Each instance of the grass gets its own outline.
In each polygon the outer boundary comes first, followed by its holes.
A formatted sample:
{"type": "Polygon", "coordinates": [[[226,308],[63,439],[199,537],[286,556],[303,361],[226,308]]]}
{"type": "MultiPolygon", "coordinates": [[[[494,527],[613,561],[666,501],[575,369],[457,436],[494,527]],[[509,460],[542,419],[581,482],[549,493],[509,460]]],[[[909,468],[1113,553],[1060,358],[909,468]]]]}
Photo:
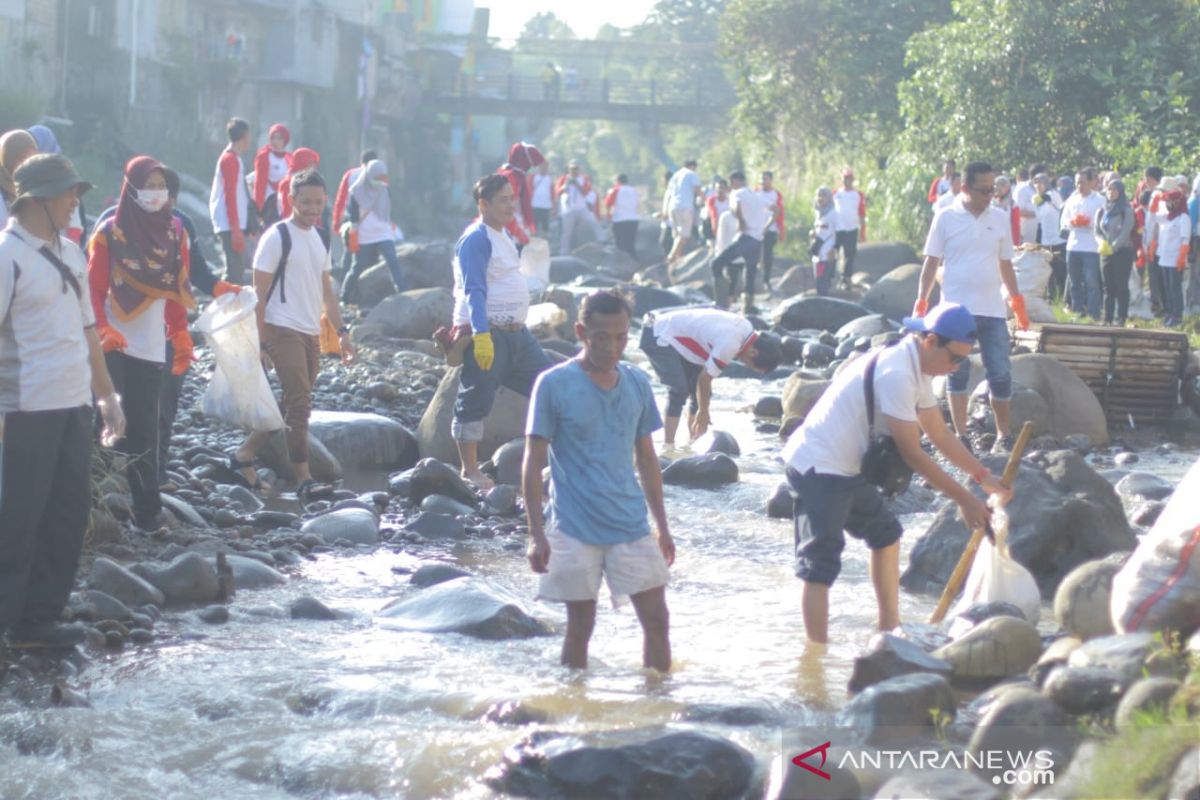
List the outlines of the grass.
{"type": "MultiPolygon", "coordinates": [[[[1127,323],[1127,327],[1149,330],[1166,330],[1185,333],[1188,337],[1192,350],[1200,350],[1200,315],[1189,315],[1184,317],[1182,324],[1177,328],[1165,328],[1159,319],[1140,319],[1130,318],[1127,323]]],[[[1067,309],[1061,299],[1054,302],[1052,307],[1057,322],[1067,324],[1096,325],[1101,324],[1079,313],[1067,309]]]]}

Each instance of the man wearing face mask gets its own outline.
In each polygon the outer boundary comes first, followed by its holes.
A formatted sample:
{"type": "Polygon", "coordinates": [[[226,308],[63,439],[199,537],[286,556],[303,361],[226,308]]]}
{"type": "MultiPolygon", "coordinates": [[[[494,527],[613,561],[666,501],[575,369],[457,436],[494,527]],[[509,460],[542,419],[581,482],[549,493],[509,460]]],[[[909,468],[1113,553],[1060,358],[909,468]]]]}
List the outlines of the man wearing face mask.
{"type": "Polygon", "coordinates": [[[181,223],[170,213],[166,166],[147,156],[138,156],[126,165],[124,182],[116,213],[95,231],[89,243],[88,282],[98,332],[108,369],[121,396],[122,408],[129,423],[126,436],[116,443],[117,449],[131,458],[126,472],[132,494],[135,526],[151,532],[162,526],[159,467],[159,400],[169,341],[172,348],[171,375],[182,375],[194,360],[192,339],[187,329],[187,309],[196,307],[189,286],[189,241],[181,223]]]}

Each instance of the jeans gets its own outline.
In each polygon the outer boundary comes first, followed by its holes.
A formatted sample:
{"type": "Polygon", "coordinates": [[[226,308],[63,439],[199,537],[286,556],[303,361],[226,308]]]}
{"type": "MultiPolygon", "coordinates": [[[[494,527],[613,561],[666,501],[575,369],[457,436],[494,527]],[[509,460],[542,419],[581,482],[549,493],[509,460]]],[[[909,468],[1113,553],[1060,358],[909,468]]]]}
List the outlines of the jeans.
{"type": "Polygon", "coordinates": [[[682,414],[685,402],[693,415],[698,409],[696,390],[699,376],[703,368],[684,359],[670,345],[661,345],[653,334],[653,322],[649,318],[644,326],[639,347],[646,354],[657,377],[668,389],[668,402],[665,416],[678,419],[682,414]]]}
{"type": "Polygon", "coordinates": [[[159,454],[159,404],[164,365],[136,358],[114,351],[105,354],[105,359],[114,387],[121,396],[121,404],[126,420],[125,436],[115,444],[115,449],[130,458],[125,474],[130,486],[134,518],[139,527],[147,528],[154,526],[161,511],[161,504],[158,462],[159,454]]]}
{"type": "Polygon", "coordinates": [[[220,232],[219,237],[221,242],[225,265],[224,280],[233,284],[243,284],[245,277],[245,251],[238,253],[233,250],[231,232],[220,232]]]}
{"type": "Polygon", "coordinates": [[[1127,318],[1130,299],[1129,281],[1135,255],[1132,247],[1125,247],[1108,256],[1104,256],[1101,260],[1105,293],[1104,306],[1104,320],[1107,325],[1113,323],[1115,310],[1115,320],[1122,325],[1127,318]]]}
{"type": "Polygon", "coordinates": [[[859,233],[858,229],[846,231],[835,231],[835,252],[840,249],[842,253],[842,279],[844,284],[849,284],[853,273],[854,263],[856,258],[859,233]]]}
{"type": "Polygon", "coordinates": [[[358,282],[364,272],[381,258],[385,261],[397,292],[405,291],[405,282],[394,240],[389,239],[383,241],[360,245],[351,273],[346,276],[342,289],[341,302],[361,302],[357,294],[358,282]]]}
{"type": "Polygon", "coordinates": [[[631,256],[635,256],[636,239],[638,227],[638,220],[628,220],[628,221],[613,222],[613,231],[615,242],[617,249],[625,251],[631,256]]]}
{"type": "Polygon", "coordinates": [[[729,297],[733,295],[737,282],[737,274],[730,265],[739,257],[744,259],[746,276],[744,300],[744,307],[748,310],[752,304],[757,267],[762,247],[762,242],[747,234],[742,234],[710,263],[715,284],[717,307],[728,307],[729,297]],[[730,267],[730,277],[726,285],[724,274],[726,267],[730,267]]]}
{"type": "Polygon", "coordinates": [[[1068,251],[1068,272],[1070,283],[1071,303],[1073,310],[1086,313],[1091,319],[1099,320],[1101,312],[1102,284],[1101,279],[1100,258],[1098,253],[1068,251]]]}
{"type": "Polygon", "coordinates": [[[764,289],[769,290],[774,261],[774,250],[779,238],[778,232],[769,230],[764,233],[762,252],[762,276],[764,289]]]}
{"type": "Polygon", "coordinates": [[[495,360],[489,370],[481,370],[475,359],[473,343],[466,348],[460,379],[460,384],[455,404],[452,434],[457,441],[480,441],[483,434],[483,421],[490,412],[498,389],[503,386],[529,398],[536,376],[551,366],[551,362],[529,330],[523,326],[517,330],[491,329],[495,360]]]}
{"type": "MultiPolygon", "coordinates": [[[[978,344],[989,386],[990,397],[994,401],[1005,401],[1010,399],[1012,394],[1012,383],[1009,352],[1010,344],[1007,321],[1001,318],[975,316],[978,344]]],[[[970,391],[969,383],[971,366],[969,359],[963,361],[957,369],[948,376],[948,393],[953,394],[964,394],[970,391]]]]}
{"type": "Polygon", "coordinates": [[[1183,272],[1176,270],[1174,266],[1155,266],[1154,270],[1160,273],[1163,285],[1163,300],[1164,310],[1167,318],[1178,323],[1183,317],[1183,293],[1182,284],[1183,272]]]}

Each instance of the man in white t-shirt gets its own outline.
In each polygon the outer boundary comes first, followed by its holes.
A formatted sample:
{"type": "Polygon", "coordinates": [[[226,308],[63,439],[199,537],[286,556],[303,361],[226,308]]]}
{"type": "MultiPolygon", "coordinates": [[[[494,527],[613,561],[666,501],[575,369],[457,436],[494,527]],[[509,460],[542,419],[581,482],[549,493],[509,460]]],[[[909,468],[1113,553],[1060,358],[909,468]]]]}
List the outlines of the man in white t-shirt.
{"type": "Polygon", "coordinates": [[[942,209],[947,207],[953,204],[959,196],[962,190],[962,186],[961,173],[955,172],[951,177],[949,182],[950,186],[949,190],[939,195],[933,204],[933,209],[935,214],[942,209]]]}
{"type": "Polygon", "coordinates": [[[612,223],[614,239],[617,249],[625,251],[631,256],[636,256],[636,240],[638,227],[640,196],[637,189],[629,185],[627,176],[623,173],[617,176],[614,185],[605,196],[604,205],[612,223]]]}
{"type": "Polygon", "coordinates": [[[866,206],[865,195],[854,187],[855,176],[849,168],[842,172],[843,187],[832,195],[835,211],[835,248],[842,252],[842,285],[849,289],[858,245],[866,240],[866,206]]]}
{"type": "Polygon", "coordinates": [[[671,263],[684,255],[695,228],[697,199],[703,199],[703,190],[700,178],[696,171],[698,164],[695,159],[688,159],[683,167],[672,176],[667,185],[664,195],[662,211],[664,219],[670,222],[674,238],[673,245],[666,262],[671,263]]]}
{"type": "Polygon", "coordinates": [[[1099,249],[1099,241],[1095,235],[1093,225],[1097,215],[1106,205],[1104,197],[1096,191],[1097,175],[1095,168],[1089,167],[1080,170],[1076,175],[1076,190],[1064,203],[1061,214],[1061,229],[1069,231],[1066,249],[1070,299],[1070,305],[1074,311],[1087,314],[1093,320],[1100,320],[1102,297],[1102,282],[1099,249]]]}
{"type": "Polygon", "coordinates": [[[1014,191],[1014,199],[1020,218],[1020,244],[1037,243],[1039,224],[1036,205],[1034,199],[1041,194],[1034,183],[1034,177],[1047,171],[1043,164],[1034,164],[1028,171],[1028,180],[1019,183],[1014,191]]]}
{"type": "Polygon", "coordinates": [[[987,527],[990,513],[984,502],[943,470],[921,447],[922,431],[947,460],[973,478],[987,492],[1007,497],[1007,491],[946,427],[931,386],[931,377],[950,373],[967,360],[976,338],[973,315],[962,306],[944,303],[924,318],[905,319],[905,326],[916,332],[895,345],[858,358],[858,363],[842,371],[790,437],[782,452],[787,478],[795,496],[795,573],[804,582],[802,600],[804,625],[810,642],[828,642],[828,589],[839,574],[846,533],[863,540],[871,551],[870,571],[878,603],[878,630],[889,631],[898,626],[899,540],[904,530],[876,487],[862,476],[862,462],[874,433],[890,435],[904,463],[957,504],[967,526],[972,530],[987,527]],[[873,411],[868,417],[865,381],[868,370],[873,373],[873,411]]]}
{"type": "MultiPolygon", "coordinates": [[[[942,268],[942,301],[964,305],[974,316],[981,356],[986,373],[997,432],[996,452],[1011,450],[1010,411],[1012,384],[1009,356],[1010,344],[1007,323],[1007,309],[1001,289],[1002,284],[1007,290],[1014,314],[1022,330],[1028,329],[1029,321],[1012,264],[1013,251],[1011,215],[991,203],[995,190],[995,173],[988,163],[977,161],[967,165],[964,191],[953,204],[935,214],[924,248],[925,258],[921,272],[919,294],[914,307],[914,317],[924,316],[940,264],[942,268]]],[[[949,403],[955,430],[963,441],[967,442],[967,412],[969,393],[970,364],[964,362],[948,379],[949,403]]]]}
{"type": "MultiPolygon", "coordinates": [[[[328,193],[322,176],[312,168],[294,175],[290,187],[293,209],[291,217],[270,227],[260,238],[253,262],[254,285],[258,298],[256,314],[264,364],[275,369],[282,388],[281,407],[286,425],[285,439],[297,486],[296,495],[303,502],[331,493],[332,488],[316,482],[310,473],[308,423],[312,408],[312,391],[319,371],[321,319],[323,311],[338,332],[342,362],[348,365],[356,354],[332,284],[329,243],[318,226],[328,193]]],[[[253,465],[257,454],[274,432],[252,432],[231,459],[231,467],[238,470],[252,488],[259,484],[253,465]]]]}
{"type": "Polygon", "coordinates": [[[736,171],[730,174],[730,184],[733,190],[730,199],[730,209],[738,220],[739,236],[733,243],[718,254],[711,263],[717,307],[726,308],[737,293],[738,272],[732,263],[739,257],[745,260],[745,282],[743,308],[745,314],[757,313],[753,300],[758,262],[761,255],[764,234],[775,218],[773,213],[760,194],[747,187],[744,172],[736,171]],[[725,277],[725,269],[729,268],[730,278],[725,277]]]}
{"type": "Polygon", "coordinates": [[[549,164],[543,160],[536,168],[535,172],[529,176],[531,202],[534,213],[535,222],[540,236],[548,239],[553,208],[553,179],[549,174],[549,164]]]}

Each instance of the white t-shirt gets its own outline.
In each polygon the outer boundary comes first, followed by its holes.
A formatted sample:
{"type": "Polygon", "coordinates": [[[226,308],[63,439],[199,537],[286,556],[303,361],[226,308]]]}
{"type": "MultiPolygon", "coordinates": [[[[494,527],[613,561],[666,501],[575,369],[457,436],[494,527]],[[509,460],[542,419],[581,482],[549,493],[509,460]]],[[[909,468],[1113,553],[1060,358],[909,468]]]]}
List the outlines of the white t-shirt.
{"type": "Polygon", "coordinates": [[[841,189],[834,193],[833,200],[835,211],[835,229],[839,232],[859,230],[861,224],[860,218],[865,216],[865,196],[856,190],[841,189]]]}
{"type": "Polygon", "coordinates": [[[936,212],[953,204],[959,195],[947,190],[940,195],[933,205],[934,211],[936,212]]]}
{"type": "Polygon", "coordinates": [[[78,246],[65,237],[59,237],[58,255],[74,275],[80,289],[79,297],[67,284],[64,291],[63,280],[56,268],[37,251],[48,242],[33,236],[13,218],[0,236],[0,413],[68,409],[91,404],[91,371],[85,329],[96,324],[88,288],[86,258],[78,246]]]}
{"type": "Polygon", "coordinates": [[[836,242],[836,233],[835,224],[836,212],[832,207],[815,216],[813,234],[821,243],[820,249],[817,255],[812,257],[813,263],[830,262],[836,242]]]}
{"type": "Polygon", "coordinates": [[[618,188],[612,209],[612,221],[617,222],[634,221],[639,219],[638,209],[640,200],[638,189],[628,185],[623,185],[618,188]]]}
{"type": "Polygon", "coordinates": [[[713,377],[717,377],[737,356],[755,334],[752,323],[741,315],[717,309],[702,308],[698,309],[682,309],[654,315],[654,335],[660,345],[672,347],[680,356],[690,363],[701,366],[713,377]]]}
{"type": "Polygon", "coordinates": [[[587,197],[583,190],[583,175],[575,179],[568,177],[559,198],[559,212],[563,214],[587,210],[587,197]]]}
{"type": "MultiPolygon", "coordinates": [[[[279,280],[286,289],[286,303],[282,299],[279,284],[267,302],[264,318],[267,323],[312,335],[319,335],[324,293],[323,274],[332,270],[330,254],[315,227],[304,230],[288,220],[287,225],[291,239],[291,248],[284,274],[279,280]]],[[[282,240],[277,226],[273,225],[260,239],[253,260],[253,270],[273,275],[276,271],[282,254],[282,240]]]]}
{"type": "Polygon", "coordinates": [[[1013,259],[1010,213],[990,204],[978,217],[967,209],[961,195],[952,204],[936,213],[924,247],[926,257],[940,258],[943,264],[942,297],[945,301],[961,304],[975,315],[1003,319],[1007,318],[1007,306],[1001,291],[1002,283],[998,262],[1013,259]]]}
{"type": "Polygon", "coordinates": [[[392,220],[382,218],[374,212],[360,210],[359,222],[357,226],[360,245],[375,244],[381,242],[390,242],[395,241],[392,220]]]}
{"type": "Polygon", "coordinates": [[[1055,207],[1051,200],[1047,200],[1035,207],[1036,217],[1036,222],[1041,228],[1041,245],[1046,246],[1054,246],[1064,244],[1066,240],[1062,237],[1060,227],[1061,221],[1059,209],[1055,207]]]}
{"type": "Polygon", "coordinates": [[[740,209],[744,227],[741,232],[753,238],[762,241],[767,225],[773,220],[773,210],[769,208],[761,195],[748,187],[744,186],[732,192],[730,199],[730,208],[736,213],[740,209]]]}
{"type": "MultiPolygon", "coordinates": [[[[738,237],[738,224],[735,216],[726,203],[726,208],[719,215],[715,241],[715,251],[718,255],[735,242],[738,237]]],[[[744,258],[738,256],[733,263],[744,263],[744,258]]]]}
{"type": "Polygon", "coordinates": [[[1061,227],[1068,231],[1067,251],[1099,253],[1099,242],[1094,233],[1093,223],[1097,215],[1106,205],[1105,198],[1098,192],[1091,192],[1085,197],[1076,192],[1064,204],[1061,214],[1061,227]],[[1087,218],[1085,223],[1080,226],[1073,225],[1072,220],[1080,213],[1087,218]]]}
{"type": "Polygon", "coordinates": [[[471,225],[457,243],[453,269],[455,306],[453,316],[455,326],[472,323],[466,290],[467,276],[463,270],[485,269],[486,293],[486,322],[497,324],[523,323],[527,320],[530,301],[528,282],[521,271],[520,258],[515,243],[506,231],[494,229],[481,221],[471,225]]]}
{"type": "Polygon", "coordinates": [[[1033,202],[1037,189],[1029,182],[1019,183],[1014,193],[1015,204],[1020,212],[1030,212],[1034,215],[1029,217],[1022,215],[1020,219],[1020,233],[1021,243],[1036,243],[1039,222],[1038,215],[1038,208],[1033,202]]]}
{"type": "MultiPolygon", "coordinates": [[[[860,475],[862,459],[868,449],[870,437],[863,381],[870,355],[863,355],[835,379],[808,414],[803,424],[792,433],[780,454],[786,463],[801,473],[813,469],[819,474],[849,476],[860,475]]],[[[875,370],[874,382],[875,416],[875,433],[890,433],[884,415],[908,422],[917,422],[917,410],[937,406],[937,401],[932,389],[932,379],[920,371],[917,340],[911,335],[902,342],[881,352],[875,370]]]]}
{"type": "Polygon", "coordinates": [[[531,176],[532,191],[531,196],[531,204],[533,208],[550,210],[553,206],[552,190],[553,180],[549,174],[536,173],[531,176]]]}
{"type": "Polygon", "coordinates": [[[1156,260],[1158,265],[1163,268],[1175,269],[1181,249],[1189,244],[1192,224],[1189,217],[1185,212],[1170,221],[1165,213],[1158,215],[1158,219],[1156,260]]]}
{"type": "Polygon", "coordinates": [[[772,216],[772,221],[767,230],[773,232],[778,233],[777,210],[782,207],[782,194],[776,189],[773,188],[768,190],[764,189],[759,189],[755,191],[763,200],[772,216]]]}

